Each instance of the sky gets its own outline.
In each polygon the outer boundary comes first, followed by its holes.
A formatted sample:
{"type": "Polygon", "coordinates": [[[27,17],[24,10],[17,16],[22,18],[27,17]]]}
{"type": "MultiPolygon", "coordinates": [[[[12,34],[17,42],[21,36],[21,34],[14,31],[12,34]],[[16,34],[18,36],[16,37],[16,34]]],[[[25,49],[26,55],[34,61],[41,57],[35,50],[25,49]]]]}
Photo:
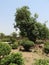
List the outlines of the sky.
{"type": "MultiPolygon", "coordinates": [[[[49,29],[49,0],[0,0],[0,33],[4,33],[8,35],[11,34],[11,33],[16,31],[14,28],[14,25],[13,25],[15,22],[14,18],[15,20],[15,15],[16,9],[21,7],[24,6],[29,6],[30,10],[31,14],[32,12],[32,16],[36,13],[39,15],[38,20],[39,22],[43,23],[48,20],[48,22],[46,24],[49,29]]],[[[19,32],[17,32],[17,33],[18,33],[19,32]]]]}

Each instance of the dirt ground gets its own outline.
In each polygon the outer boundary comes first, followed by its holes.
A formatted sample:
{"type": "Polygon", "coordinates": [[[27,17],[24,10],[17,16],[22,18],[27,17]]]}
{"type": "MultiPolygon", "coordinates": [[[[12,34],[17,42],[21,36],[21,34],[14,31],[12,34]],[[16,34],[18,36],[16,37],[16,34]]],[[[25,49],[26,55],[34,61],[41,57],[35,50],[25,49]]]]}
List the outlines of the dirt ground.
{"type": "Polygon", "coordinates": [[[17,52],[21,52],[25,62],[25,65],[32,65],[32,62],[33,64],[35,60],[38,59],[42,59],[49,58],[49,57],[46,56],[42,51],[42,49],[38,48],[34,49],[33,48],[32,52],[28,52],[24,51],[23,53],[23,51],[19,51],[19,49],[12,50],[12,52],[15,52],[13,53],[17,52]]]}

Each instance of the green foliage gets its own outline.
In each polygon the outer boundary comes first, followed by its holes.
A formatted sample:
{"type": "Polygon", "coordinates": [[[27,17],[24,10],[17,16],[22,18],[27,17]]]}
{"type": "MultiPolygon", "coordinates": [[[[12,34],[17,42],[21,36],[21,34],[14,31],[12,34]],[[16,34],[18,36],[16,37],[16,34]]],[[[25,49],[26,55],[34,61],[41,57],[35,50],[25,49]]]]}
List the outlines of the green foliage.
{"type": "Polygon", "coordinates": [[[24,37],[24,36],[29,38],[30,40],[35,42],[36,40],[36,38],[43,39],[48,39],[49,37],[49,30],[46,26],[46,24],[42,24],[38,22],[37,21],[38,16],[36,12],[32,18],[31,13],[32,12],[30,12],[28,7],[26,6],[23,7],[18,9],[17,8],[15,15],[15,23],[14,28],[17,28],[15,29],[19,28],[21,32],[20,34],[24,37]]]}
{"type": "Polygon", "coordinates": [[[46,42],[44,46],[44,52],[48,54],[49,52],[49,42],[46,42]]]}
{"type": "Polygon", "coordinates": [[[21,24],[21,22],[26,21],[28,22],[30,18],[31,12],[30,14],[29,7],[27,6],[25,6],[16,10],[18,11],[15,13],[16,18],[15,16],[15,22],[17,19],[18,22],[16,23],[21,24]],[[19,21],[20,21],[20,22],[19,23],[19,21]]]}
{"type": "Polygon", "coordinates": [[[23,42],[22,40],[20,44],[24,47],[24,49],[27,51],[29,51],[30,48],[34,46],[34,42],[27,40],[23,40],[23,42]]]}
{"type": "Polygon", "coordinates": [[[0,56],[4,56],[7,55],[11,52],[11,48],[8,43],[1,43],[0,41],[0,56]]]}
{"type": "Polygon", "coordinates": [[[36,62],[32,65],[49,65],[49,61],[44,59],[38,59],[40,60],[36,60],[36,62]]]}
{"type": "Polygon", "coordinates": [[[13,42],[15,43],[11,44],[12,49],[17,49],[19,45],[18,42],[13,42]]]}
{"type": "Polygon", "coordinates": [[[38,22],[36,22],[36,25],[38,29],[39,34],[38,37],[40,39],[48,39],[49,37],[49,30],[46,25],[47,24],[42,24],[38,22]]]}
{"type": "Polygon", "coordinates": [[[34,15],[35,18],[38,18],[38,14],[36,12],[34,15]]]}
{"type": "Polygon", "coordinates": [[[31,17],[31,14],[28,7],[26,6],[23,7],[18,9],[17,10],[15,15],[15,19],[16,25],[13,27],[18,28],[19,28],[21,32],[20,34],[23,36],[26,36],[31,40],[35,41],[36,40],[37,32],[38,34],[37,29],[37,27],[35,25],[36,19],[36,15],[33,19],[33,17],[31,17]]]}
{"type": "Polygon", "coordinates": [[[22,54],[20,53],[12,53],[10,54],[1,60],[1,61],[0,65],[24,65],[24,60],[23,62],[22,54]]]}

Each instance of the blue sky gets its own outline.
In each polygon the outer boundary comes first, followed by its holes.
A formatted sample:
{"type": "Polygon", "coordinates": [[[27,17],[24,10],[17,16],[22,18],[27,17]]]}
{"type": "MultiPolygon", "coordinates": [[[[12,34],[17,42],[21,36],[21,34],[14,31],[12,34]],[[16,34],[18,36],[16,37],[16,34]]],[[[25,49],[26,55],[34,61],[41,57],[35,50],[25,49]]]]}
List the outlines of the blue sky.
{"type": "Polygon", "coordinates": [[[15,31],[13,24],[15,21],[14,20],[15,16],[14,16],[16,11],[16,7],[17,8],[27,5],[25,6],[29,6],[30,10],[33,16],[35,14],[33,13],[38,13],[39,16],[38,21],[42,23],[43,23],[48,20],[47,25],[49,29],[49,0],[0,0],[0,32],[2,32],[6,34],[10,34],[15,31]]]}

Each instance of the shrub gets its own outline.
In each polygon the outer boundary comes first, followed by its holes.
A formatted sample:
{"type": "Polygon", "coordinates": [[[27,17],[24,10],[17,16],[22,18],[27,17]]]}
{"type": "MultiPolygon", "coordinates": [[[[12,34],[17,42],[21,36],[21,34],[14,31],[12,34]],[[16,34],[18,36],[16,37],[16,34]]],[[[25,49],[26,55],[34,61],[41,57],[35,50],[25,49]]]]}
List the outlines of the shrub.
{"type": "Polygon", "coordinates": [[[0,65],[24,65],[24,60],[23,62],[22,54],[20,53],[12,53],[2,59],[0,65]]]}
{"type": "Polygon", "coordinates": [[[48,54],[49,52],[49,42],[46,42],[44,46],[44,52],[48,54]]]}
{"type": "Polygon", "coordinates": [[[1,43],[0,41],[0,56],[4,56],[7,55],[11,52],[11,48],[8,43],[1,43]]]}
{"type": "Polygon", "coordinates": [[[11,44],[12,49],[17,49],[18,47],[18,42],[13,42],[15,43],[11,44]]]}
{"type": "Polygon", "coordinates": [[[38,59],[40,60],[36,60],[36,62],[32,65],[49,65],[49,61],[44,59],[38,59]]]}
{"type": "Polygon", "coordinates": [[[34,42],[28,40],[25,40],[21,41],[21,43],[22,47],[23,46],[26,51],[29,51],[30,48],[34,46],[34,42]]]}

